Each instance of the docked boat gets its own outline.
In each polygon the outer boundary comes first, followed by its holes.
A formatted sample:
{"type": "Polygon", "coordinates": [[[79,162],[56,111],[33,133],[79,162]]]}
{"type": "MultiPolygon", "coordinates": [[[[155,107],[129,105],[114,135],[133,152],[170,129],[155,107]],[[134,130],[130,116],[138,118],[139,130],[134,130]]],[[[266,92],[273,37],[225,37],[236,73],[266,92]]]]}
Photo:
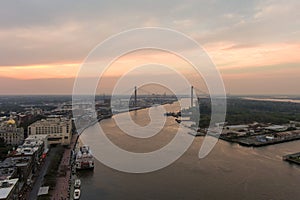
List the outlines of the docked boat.
{"type": "Polygon", "coordinates": [[[81,169],[93,169],[94,167],[94,158],[92,154],[89,146],[85,145],[81,147],[80,148],[77,153],[76,156],[75,165],[76,163],[76,169],[80,170],[81,169]]]}
{"type": "Polygon", "coordinates": [[[180,119],[176,119],[175,120],[177,123],[181,123],[181,120],[180,119]]]}
{"type": "Polygon", "coordinates": [[[75,189],[74,192],[74,197],[73,195],[74,200],[79,200],[80,198],[80,193],[81,195],[80,189],[75,189]]]}
{"type": "Polygon", "coordinates": [[[74,184],[74,188],[78,189],[79,188],[81,187],[81,183],[80,179],[76,179],[74,184]]]}

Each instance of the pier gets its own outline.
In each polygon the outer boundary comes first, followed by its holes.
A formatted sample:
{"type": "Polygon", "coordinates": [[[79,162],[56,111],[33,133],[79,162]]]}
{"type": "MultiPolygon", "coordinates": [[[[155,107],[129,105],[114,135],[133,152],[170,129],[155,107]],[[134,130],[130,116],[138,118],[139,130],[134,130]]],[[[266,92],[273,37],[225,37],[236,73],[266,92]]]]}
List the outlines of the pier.
{"type": "Polygon", "coordinates": [[[293,141],[298,140],[300,140],[300,131],[298,130],[294,131],[286,131],[282,133],[291,133],[291,135],[287,137],[282,137],[276,138],[269,140],[261,140],[258,138],[267,138],[265,137],[271,134],[264,134],[247,136],[233,137],[229,137],[225,135],[221,135],[220,138],[221,139],[225,141],[233,143],[237,143],[242,146],[251,147],[259,147],[277,144],[293,141]]]}
{"type": "Polygon", "coordinates": [[[294,164],[300,165],[300,152],[296,153],[283,156],[283,160],[294,164]]]}

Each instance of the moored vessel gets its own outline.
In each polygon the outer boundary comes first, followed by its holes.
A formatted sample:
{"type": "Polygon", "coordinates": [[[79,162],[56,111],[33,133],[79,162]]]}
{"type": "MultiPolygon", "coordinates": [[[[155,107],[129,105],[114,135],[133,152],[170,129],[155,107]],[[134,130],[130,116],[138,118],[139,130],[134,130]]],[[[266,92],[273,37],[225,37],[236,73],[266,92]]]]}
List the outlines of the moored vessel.
{"type": "Polygon", "coordinates": [[[80,179],[76,179],[74,184],[74,188],[77,189],[79,189],[81,187],[81,183],[80,179]]]}
{"type": "Polygon", "coordinates": [[[94,158],[91,151],[89,146],[85,145],[80,147],[76,155],[76,161],[75,159],[76,168],[77,170],[84,169],[93,169],[94,167],[94,158]]]}

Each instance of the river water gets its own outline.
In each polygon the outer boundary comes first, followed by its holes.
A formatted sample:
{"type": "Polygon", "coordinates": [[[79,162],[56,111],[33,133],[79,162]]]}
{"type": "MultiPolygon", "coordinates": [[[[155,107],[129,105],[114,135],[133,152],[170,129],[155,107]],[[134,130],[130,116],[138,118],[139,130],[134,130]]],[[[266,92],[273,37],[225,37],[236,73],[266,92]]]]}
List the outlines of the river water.
{"type": "MultiPolygon", "coordinates": [[[[81,199],[85,200],[101,199],[199,199],[204,200],[217,199],[236,199],[263,200],[267,199],[278,200],[300,200],[300,167],[281,160],[283,155],[300,151],[300,141],[286,143],[257,148],[249,148],[219,140],[214,148],[206,158],[198,159],[198,153],[204,138],[198,136],[184,155],[171,165],[158,171],[144,174],[132,174],[120,172],[110,168],[97,161],[96,161],[94,171],[83,171],[79,173],[82,184],[82,194],[81,199]]],[[[101,121],[100,124],[110,140],[124,149],[136,152],[148,152],[160,148],[169,142],[175,136],[178,125],[174,120],[174,118],[168,117],[164,127],[160,133],[151,138],[143,139],[132,138],[124,133],[117,127],[114,118],[101,121]]],[[[133,120],[139,125],[144,126],[149,123],[148,109],[134,111],[130,113],[133,120]]],[[[178,110],[178,104],[165,105],[166,111],[174,111],[178,110]]],[[[94,133],[96,128],[93,126],[84,131],[83,137],[94,133]]],[[[186,135],[190,129],[184,129],[186,135]]],[[[118,117],[122,117],[121,113],[118,117]]]]}

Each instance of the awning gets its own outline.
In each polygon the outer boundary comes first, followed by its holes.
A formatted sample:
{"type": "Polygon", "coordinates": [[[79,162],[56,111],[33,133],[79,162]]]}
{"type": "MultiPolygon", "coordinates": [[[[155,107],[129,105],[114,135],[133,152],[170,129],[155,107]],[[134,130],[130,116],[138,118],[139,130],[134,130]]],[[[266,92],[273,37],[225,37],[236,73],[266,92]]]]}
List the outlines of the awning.
{"type": "Polygon", "coordinates": [[[45,186],[47,187],[40,187],[39,189],[38,196],[48,194],[49,188],[49,186],[45,186]]]}

